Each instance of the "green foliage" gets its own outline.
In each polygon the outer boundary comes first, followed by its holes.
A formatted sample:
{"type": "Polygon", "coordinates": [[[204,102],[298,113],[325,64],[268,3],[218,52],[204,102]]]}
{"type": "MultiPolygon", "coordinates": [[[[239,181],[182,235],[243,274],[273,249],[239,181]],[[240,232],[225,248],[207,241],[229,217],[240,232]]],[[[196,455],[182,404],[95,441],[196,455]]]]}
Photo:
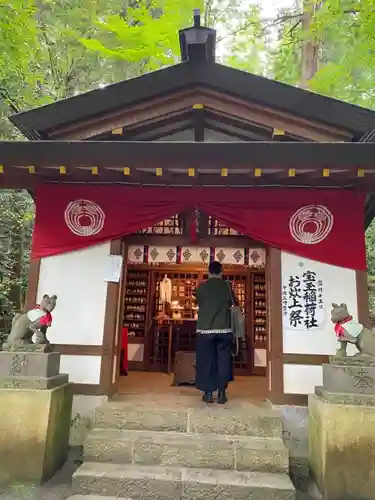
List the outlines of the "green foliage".
{"type": "MultiPolygon", "coordinates": [[[[35,6],[33,0],[0,0],[0,30],[1,52],[0,77],[0,85],[12,78],[18,77],[26,83],[31,83],[36,76],[29,71],[33,62],[33,54],[37,49],[37,30],[35,16],[35,6]]],[[[22,89],[26,89],[26,85],[22,85],[22,89]]]]}
{"type": "Polygon", "coordinates": [[[331,96],[356,104],[371,108],[375,108],[375,93],[373,89],[373,83],[375,75],[375,0],[326,0],[321,8],[314,17],[311,26],[311,32],[321,43],[321,68],[311,82],[311,89],[320,93],[331,96]]]}
{"type": "Polygon", "coordinates": [[[26,191],[15,190],[0,190],[0,211],[1,215],[0,226],[0,344],[2,335],[9,333],[10,324],[13,311],[21,309],[23,305],[25,297],[27,285],[30,246],[34,215],[34,206],[33,201],[26,191]]]}
{"type": "Polygon", "coordinates": [[[271,45],[268,52],[266,73],[268,77],[292,85],[298,85],[301,78],[301,49],[302,39],[300,2],[295,2],[295,5],[278,11],[277,17],[269,25],[274,33],[274,41],[271,45]]]}
{"type": "Polygon", "coordinates": [[[231,15],[227,16],[227,9],[222,15],[221,24],[227,35],[222,38],[220,42],[226,42],[226,52],[223,62],[227,65],[243,71],[247,71],[257,74],[262,74],[265,69],[265,59],[267,43],[266,38],[258,35],[264,30],[261,18],[261,8],[255,4],[248,5],[246,9],[240,7],[243,2],[230,2],[228,8],[232,10],[231,15]]]}
{"type": "Polygon", "coordinates": [[[177,35],[178,30],[191,24],[193,8],[203,7],[203,0],[184,0],[180,2],[176,0],[162,0],[156,1],[140,0],[133,6],[129,6],[122,14],[104,16],[96,22],[99,31],[99,38],[84,37],[80,40],[86,48],[97,52],[105,57],[135,63],[142,63],[142,71],[150,71],[175,63],[179,52],[179,41],[177,35]]]}

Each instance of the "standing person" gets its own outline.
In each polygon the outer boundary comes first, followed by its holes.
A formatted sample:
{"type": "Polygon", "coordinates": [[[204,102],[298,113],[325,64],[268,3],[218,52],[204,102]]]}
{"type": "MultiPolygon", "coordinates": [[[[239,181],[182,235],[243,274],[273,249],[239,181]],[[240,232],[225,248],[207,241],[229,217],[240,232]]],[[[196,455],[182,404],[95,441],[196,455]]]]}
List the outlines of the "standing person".
{"type": "Polygon", "coordinates": [[[229,283],[223,280],[223,267],[220,262],[214,261],[209,264],[209,276],[208,280],[200,284],[196,291],[196,300],[199,308],[197,326],[196,365],[196,388],[204,392],[203,401],[207,403],[213,403],[213,392],[218,391],[217,403],[224,405],[227,401],[226,390],[229,382],[233,381],[233,364],[232,355],[233,339],[231,325],[231,311],[233,292],[229,283]]]}

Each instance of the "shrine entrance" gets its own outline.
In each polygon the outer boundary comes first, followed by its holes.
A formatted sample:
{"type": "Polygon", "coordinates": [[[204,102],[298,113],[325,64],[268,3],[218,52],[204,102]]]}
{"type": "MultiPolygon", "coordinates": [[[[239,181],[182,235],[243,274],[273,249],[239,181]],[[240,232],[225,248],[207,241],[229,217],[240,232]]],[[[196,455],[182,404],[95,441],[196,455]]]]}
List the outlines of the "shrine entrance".
{"type": "MultiPolygon", "coordinates": [[[[196,323],[198,312],[195,300],[195,291],[200,282],[206,279],[208,263],[213,260],[219,260],[224,266],[224,278],[230,282],[246,319],[246,337],[240,344],[238,353],[234,360],[235,376],[247,380],[251,376],[260,380],[252,390],[259,395],[267,392],[267,342],[269,326],[268,297],[267,249],[203,214],[199,214],[199,245],[191,244],[185,235],[189,230],[189,222],[184,214],[180,214],[125,239],[124,280],[120,307],[122,320],[121,331],[121,359],[117,384],[119,392],[154,388],[181,387],[193,386],[195,378],[195,357],[196,323]],[[161,319],[165,306],[161,293],[164,281],[169,284],[170,292],[168,316],[161,319]],[[206,235],[202,236],[202,228],[206,228],[206,235]]],[[[246,393],[246,382],[236,382],[238,391],[246,393]]]]}

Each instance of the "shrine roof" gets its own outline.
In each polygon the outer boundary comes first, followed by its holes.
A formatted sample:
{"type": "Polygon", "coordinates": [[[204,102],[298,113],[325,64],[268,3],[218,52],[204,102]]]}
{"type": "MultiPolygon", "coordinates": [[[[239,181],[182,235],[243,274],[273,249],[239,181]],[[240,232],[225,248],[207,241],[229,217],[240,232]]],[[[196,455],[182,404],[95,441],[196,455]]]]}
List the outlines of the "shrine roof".
{"type": "Polygon", "coordinates": [[[298,117],[343,129],[357,137],[375,127],[375,112],[370,110],[346,103],[285,84],[209,61],[196,62],[187,61],[160,70],[73,97],[62,100],[52,104],[14,115],[10,119],[29,139],[47,138],[50,132],[62,127],[67,126],[90,119],[94,119],[138,103],[144,102],[159,96],[166,97],[187,89],[201,88],[214,90],[220,93],[291,114],[298,117]]]}

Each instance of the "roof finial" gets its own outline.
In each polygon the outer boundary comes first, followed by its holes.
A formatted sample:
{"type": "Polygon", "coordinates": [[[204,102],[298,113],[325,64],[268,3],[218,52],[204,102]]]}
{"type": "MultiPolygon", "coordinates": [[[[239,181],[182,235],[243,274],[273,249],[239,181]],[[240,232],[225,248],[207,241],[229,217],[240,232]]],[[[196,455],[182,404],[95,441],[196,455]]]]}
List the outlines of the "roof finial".
{"type": "Polygon", "coordinates": [[[200,9],[194,9],[193,13],[194,15],[194,26],[180,30],[179,33],[181,56],[181,61],[201,62],[206,61],[215,62],[216,30],[201,25],[201,16],[200,9]]]}
{"type": "Polygon", "coordinates": [[[201,25],[200,13],[200,9],[194,9],[194,27],[200,27],[201,25]]]}

